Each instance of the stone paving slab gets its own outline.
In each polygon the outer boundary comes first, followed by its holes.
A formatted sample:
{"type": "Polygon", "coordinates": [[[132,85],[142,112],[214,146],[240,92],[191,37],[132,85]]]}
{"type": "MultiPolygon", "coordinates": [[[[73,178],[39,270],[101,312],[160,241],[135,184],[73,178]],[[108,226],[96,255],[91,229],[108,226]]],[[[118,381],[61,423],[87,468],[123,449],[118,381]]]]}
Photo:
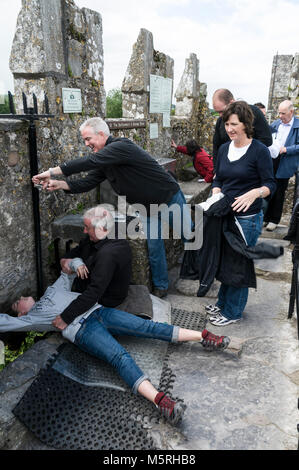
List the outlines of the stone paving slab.
{"type": "MultiPolygon", "coordinates": [[[[226,334],[232,338],[230,347],[222,353],[208,353],[195,343],[186,343],[170,358],[180,371],[176,379],[173,392],[184,398],[187,408],[180,430],[180,436],[168,434],[168,445],[175,449],[246,450],[296,450],[298,446],[298,438],[297,425],[299,421],[298,403],[299,389],[299,354],[296,318],[287,319],[289,299],[290,283],[283,279],[267,279],[257,276],[257,290],[250,289],[249,299],[241,322],[223,327],[216,327],[207,322],[207,328],[215,334],[226,334]]],[[[190,290],[186,296],[173,289],[167,299],[174,305],[183,305],[185,309],[202,311],[204,307],[212,299],[192,297],[190,290]]],[[[286,249],[282,265],[287,266],[291,259],[291,249],[286,249]]]]}

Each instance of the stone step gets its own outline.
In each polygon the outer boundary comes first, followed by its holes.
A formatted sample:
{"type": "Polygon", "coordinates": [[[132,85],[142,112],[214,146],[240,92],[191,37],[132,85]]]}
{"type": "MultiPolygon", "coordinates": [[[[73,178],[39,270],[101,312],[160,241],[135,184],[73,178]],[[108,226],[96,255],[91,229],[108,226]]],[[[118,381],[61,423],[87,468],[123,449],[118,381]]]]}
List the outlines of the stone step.
{"type": "Polygon", "coordinates": [[[208,198],[210,191],[211,187],[211,183],[202,182],[198,182],[198,178],[191,181],[178,182],[182,191],[185,196],[187,204],[197,204],[204,201],[208,198]]]}
{"type": "Polygon", "coordinates": [[[286,236],[288,231],[288,225],[278,224],[275,230],[271,232],[271,231],[266,230],[265,226],[262,231],[261,237],[263,238],[276,239],[281,239],[281,240],[286,236]]]}

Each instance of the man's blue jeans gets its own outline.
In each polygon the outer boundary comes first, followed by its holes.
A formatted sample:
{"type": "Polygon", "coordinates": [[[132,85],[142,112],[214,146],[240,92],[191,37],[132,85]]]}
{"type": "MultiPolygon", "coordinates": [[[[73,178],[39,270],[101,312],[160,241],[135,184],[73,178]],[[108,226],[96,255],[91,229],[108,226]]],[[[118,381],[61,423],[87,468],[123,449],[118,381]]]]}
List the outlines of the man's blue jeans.
{"type": "Polygon", "coordinates": [[[167,222],[184,242],[191,238],[191,233],[193,226],[192,218],[183,193],[180,189],[167,205],[167,207],[156,215],[148,216],[145,221],[141,216],[142,223],[146,224],[147,241],[149,260],[153,284],[156,288],[167,289],[169,284],[168,275],[168,269],[166,257],[165,248],[162,231],[162,221],[167,222]],[[172,207],[176,209],[172,212],[172,207]]]}
{"type": "MultiPolygon", "coordinates": [[[[218,300],[216,304],[221,310],[223,316],[229,319],[240,319],[245,308],[248,298],[248,288],[237,288],[223,284],[221,284],[218,294],[218,300]]],[[[262,230],[263,220],[263,211],[249,218],[236,217],[241,226],[248,246],[255,246],[255,245],[262,230]]]]}
{"type": "Polygon", "coordinates": [[[176,342],[178,338],[179,327],[163,323],[146,320],[126,312],[106,307],[101,307],[93,312],[84,322],[76,335],[74,343],[80,348],[86,352],[94,356],[104,360],[116,368],[117,372],[136,394],[139,386],[144,380],[148,379],[137,365],[130,355],[118,342],[112,335],[125,335],[146,338],[153,338],[169,342],[176,342]]]}

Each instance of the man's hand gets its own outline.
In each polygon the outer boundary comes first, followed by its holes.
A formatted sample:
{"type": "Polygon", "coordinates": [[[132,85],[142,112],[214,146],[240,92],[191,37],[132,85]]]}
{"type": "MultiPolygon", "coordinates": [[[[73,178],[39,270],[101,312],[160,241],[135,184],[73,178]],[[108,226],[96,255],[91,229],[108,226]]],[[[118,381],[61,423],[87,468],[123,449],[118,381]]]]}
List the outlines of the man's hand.
{"type": "Polygon", "coordinates": [[[66,181],[62,180],[57,180],[49,179],[49,180],[46,187],[43,188],[46,189],[51,192],[57,190],[61,189],[65,190],[69,190],[70,189],[69,186],[66,181]]]}
{"type": "Polygon", "coordinates": [[[52,322],[53,326],[60,330],[64,330],[68,325],[63,321],[60,315],[58,315],[52,322]]]}
{"type": "Polygon", "coordinates": [[[61,259],[60,262],[61,267],[62,271],[63,272],[69,275],[73,273],[74,272],[70,269],[69,264],[72,260],[73,259],[61,259]]]}
{"type": "Polygon", "coordinates": [[[43,184],[43,188],[45,189],[44,184],[49,182],[50,178],[50,174],[49,170],[46,171],[32,177],[32,182],[35,184],[43,184]]]}
{"type": "Polygon", "coordinates": [[[280,152],[278,153],[282,154],[287,152],[287,151],[286,147],[281,147],[280,152]]]}
{"type": "Polygon", "coordinates": [[[77,276],[82,279],[88,278],[89,272],[89,271],[85,264],[82,265],[77,268],[77,276]]]}

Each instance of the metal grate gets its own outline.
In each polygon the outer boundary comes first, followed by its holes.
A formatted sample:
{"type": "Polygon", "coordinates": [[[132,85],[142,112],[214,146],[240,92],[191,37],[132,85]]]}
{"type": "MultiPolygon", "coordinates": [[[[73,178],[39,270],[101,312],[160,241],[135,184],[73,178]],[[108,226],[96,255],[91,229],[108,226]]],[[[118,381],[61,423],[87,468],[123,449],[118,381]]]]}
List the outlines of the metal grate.
{"type": "MultiPolygon", "coordinates": [[[[155,450],[155,444],[148,428],[149,423],[163,421],[158,411],[153,405],[141,396],[136,396],[127,388],[123,390],[104,386],[87,386],[60,373],[53,367],[64,350],[61,350],[57,357],[53,357],[48,364],[38,375],[13,411],[16,417],[43,443],[56,449],[77,450],[155,450]]],[[[187,328],[202,330],[205,324],[205,315],[174,309],[172,313],[172,323],[187,328]]],[[[175,376],[168,363],[171,353],[178,344],[169,344],[162,363],[161,374],[158,389],[171,395],[175,376]]],[[[78,349],[73,358],[74,365],[79,357],[83,352],[78,349]]],[[[155,368],[155,354],[148,359],[153,362],[151,367],[155,368]]],[[[94,378],[95,370],[88,376],[94,378]]],[[[172,398],[183,401],[176,397],[172,398]]]]}

